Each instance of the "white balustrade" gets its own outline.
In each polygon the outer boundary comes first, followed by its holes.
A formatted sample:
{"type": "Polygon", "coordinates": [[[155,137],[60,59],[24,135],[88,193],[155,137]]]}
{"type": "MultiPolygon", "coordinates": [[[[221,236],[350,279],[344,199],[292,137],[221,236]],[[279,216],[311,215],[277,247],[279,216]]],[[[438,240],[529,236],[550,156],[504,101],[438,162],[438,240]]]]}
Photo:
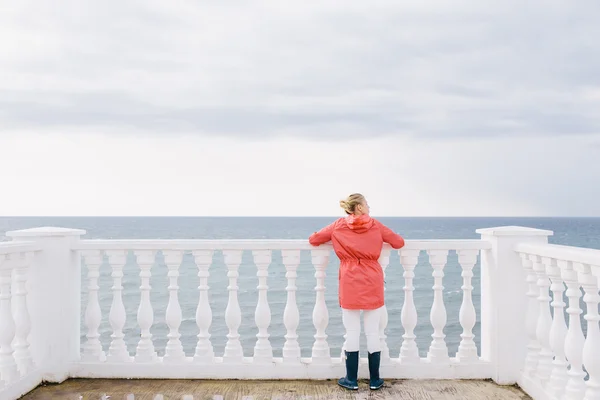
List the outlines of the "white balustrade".
{"type": "MultiPolygon", "coordinates": [[[[542,257],[542,262],[551,281],[550,288],[553,294],[553,300],[551,304],[553,308],[553,317],[549,336],[551,349],[554,355],[553,366],[548,387],[551,394],[558,398],[562,396],[564,392],[568,378],[567,373],[567,364],[565,353],[565,340],[567,332],[567,327],[564,316],[564,310],[565,304],[563,300],[563,294],[565,290],[565,286],[562,278],[560,274],[560,268],[557,260],[547,257],[542,257]]],[[[561,266],[564,267],[565,261],[561,261],[561,266]]]]}
{"type": "Polygon", "coordinates": [[[155,350],[150,331],[154,321],[154,313],[150,298],[151,284],[150,286],[151,268],[155,261],[155,251],[142,250],[134,252],[138,264],[140,268],[140,277],[141,281],[140,290],[140,303],[138,308],[137,321],[141,329],[140,338],[136,349],[135,362],[155,362],[158,358],[155,350]]]}
{"type": "Polygon", "coordinates": [[[16,333],[15,322],[12,314],[11,299],[11,288],[12,274],[13,270],[5,255],[0,254],[0,378],[5,384],[9,384],[15,381],[19,378],[19,372],[13,355],[14,351],[12,347],[12,342],[16,333]]]}
{"type": "Polygon", "coordinates": [[[401,312],[401,321],[404,329],[403,340],[400,351],[400,359],[401,363],[418,363],[420,359],[414,331],[417,325],[417,313],[413,293],[415,289],[413,285],[413,280],[415,276],[414,270],[418,262],[418,258],[420,251],[417,249],[401,249],[399,252],[402,266],[404,271],[403,275],[405,283],[404,288],[405,297],[401,312]]]}
{"type": "MultiPolygon", "coordinates": [[[[335,378],[343,369],[343,364],[332,358],[327,333],[330,319],[325,290],[336,291],[338,287],[326,288],[326,274],[332,249],[330,244],[315,248],[302,241],[207,241],[203,240],[175,241],[156,240],[104,241],[89,240],[73,243],[72,256],[84,260],[86,292],[83,327],[84,340],[80,360],[72,360],[65,367],[72,377],[175,378],[335,378]],[[310,358],[303,358],[299,339],[300,319],[297,282],[302,250],[310,251],[315,282],[312,312],[313,338],[310,358]],[[222,357],[212,348],[217,339],[211,330],[216,303],[210,303],[209,278],[215,273],[209,273],[215,251],[222,251],[227,271],[228,295],[224,316],[227,333],[222,357]],[[238,300],[243,251],[251,251],[255,268],[243,264],[244,274],[256,272],[257,303],[253,315],[257,330],[252,357],[244,358],[244,351],[251,353],[252,348],[243,349],[240,333],[245,334],[250,326],[241,328],[243,314],[238,300]],[[269,271],[285,268],[286,290],[287,297],[282,321],[272,321],[268,280],[269,271]],[[190,304],[190,297],[179,292],[180,271],[187,274],[190,264],[184,257],[185,252],[191,252],[198,279],[198,292],[190,304]],[[167,271],[168,285],[154,285],[153,267],[159,252],[163,253],[167,271]],[[190,343],[186,324],[182,325],[184,300],[186,309],[195,308],[194,322],[198,327],[197,342],[190,343]],[[285,336],[281,359],[274,357],[272,322],[285,325],[285,336]],[[168,333],[155,334],[155,312],[166,306],[165,319],[168,333]],[[101,271],[105,265],[110,269],[111,289],[104,294],[101,271]],[[110,338],[105,344],[101,330],[104,317],[111,327],[110,338]],[[140,285],[130,294],[129,273],[139,275],[140,285]],[[163,357],[158,357],[156,343],[166,335],[167,341],[163,357]],[[139,335],[135,338],[124,330],[135,320],[139,335]],[[281,250],[282,262],[273,264],[272,252],[281,250]],[[110,301],[110,312],[101,313],[104,300],[110,301]],[[135,257],[135,264],[126,264],[130,251],[135,257]],[[191,344],[195,351],[187,357],[184,351],[191,344]],[[136,346],[134,355],[130,355],[127,346],[136,346]]],[[[412,376],[455,378],[491,377],[493,360],[479,358],[473,330],[476,323],[472,278],[480,250],[491,246],[487,241],[414,241],[398,251],[403,270],[390,266],[391,246],[385,245],[378,261],[388,282],[389,275],[403,273],[405,294],[400,321],[394,321],[384,306],[379,325],[383,374],[394,378],[407,372],[412,376]],[[430,322],[434,329],[426,363],[420,358],[417,343],[417,305],[415,301],[415,272],[421,251],[427,251],[433,272],[434,283],[430,322]],[[445,337],[447,312],[443,297],[444,270],[450,250],[456,250],[462,273],[462,301],[458,313],[462,334],[456,358],[449,358],[445,337]],[[401,323],[404,329],[399,358],[392,361],[386,333],[392,324],[401,323]]],[[[11,382],[34,369],[28,343],[20,340],[35,332],[27,319],[26,287],[28,263],[15,262],[15,268],[2,268],[0,281],[0,369],[4,381],[11,382]],[[14,311],[13,329],[6,323],[12,315],[5,311],[7,303],[14,311]]],[[[224,271],[219,270],[215,279],[223,277],[224,271]]],[[[389,298],[390,285],[384,288],[389,298]]]]}
{"type": "Polygon", "coordinates": [[[198,340],[193,361],[204,363],[211,363],[214,359],[214,351],[210,339],[211,335],[209,331],[212,323],[212,312],[209,300],[208,290],[209,291],[208,279],[210,275],[209,270],[213,257],[213,250],[197,250],[192,252],[198,269],[199,285],[199,300],[196,312],[196,323],[199,329],[198,340]]]}
{"type": "Polygon", "coordinates": [[[541,261],[541,257],[536,255],[529,255],[537,278],[539,309],[536,328],[536,333],[537,339],[541,346],[538,364],[536,372],[536,377],[542,384],[546,384],[550,377],[552,369],[552,364],[553,354],[550,347],[550,332],[552,320],[550,309],[550,301],[549,290],[550,282],[545,267],[541,261]]]}
{"type": "Polygon", "coordinates": [[[87,329],[86,342],[83,347],[82,361],[89,362],[102,362],[106,360],[106,355],[103,349],[100,339],[99,329],[102,317],[98,294],[99,289],[98,280],[100,275],[99,270],[102,263],[102,253],[98,250],[89,250],[81,253],[88,270],[88,290],[87,305],[85,313],[85,324],[87,329]]]}
{"type": "Polygon", "coordinates": [[[123,269],[126,262],[126,253],[122,250],[109,250],[107,253],[112,270],[113,286],[112,285],[113,297],[109,315],[109,321],[113,332],[111,336],[112,340],[108,352],[107,360],[111,362],[127,362],[132,361],[129,355],[124,338],[124,334],[123,329],[126,322],[126,312],[122,297],[123,285],[122,287],[123,269]]]}
{"type": "Polygon", "coordinates": [[[428,250],[429,259],[433,269],[434,284],[433,288],[434,292],[434,299],[430,314],[430,321],[434,329],[432,336],[433,339],[430,346],[428,354],[428,359],[433,363],[445,363],[449,362],[449,358],[448,351],[445,340],[445,335],[443,331],[447,322],[447,314],[443,298],[443,287],[442,283],[444,275],[443,269],[447,261],[448,250],[428,250]]]}
{"type": "Polygon", "coordinates": [[[478,360],[477,349],[474,339],[473,329],[476,323],[476,311],[473,302],[472,294],[473,288],[471,282],[473,275],[473,268],[477,262],[478,250],[460,250],[457,252],[459,264],[462,268],[463,284],[461,288],[463,293],[462,303],[460,309],[459,316],[459,320],[463,330],[461,337],[461,341],[458,349],[457,360],[466,362],[478,360]]]}
{"type": "MultiPolygon", "coordinates": [[[[315,248],[302,241],[134,241],[85,241],[61,239],[61,251],[53,253],[46,237],[38,250],[19,244],[0,244],[0,399],[25,378],[37,385],[44,376],[56,376],[57,381],[66,377],[187,378],[335,378],[343,369],[343,365],[332,359],[328,342],[329,311],[325,301],[326,287],[326,273],[332,248],[330,244],[315,248]],[[47,338],[38,330],[43,316],[43,303],[53,292],[35,279],[40,270],[62,263],[63,271],[79,271],[77,261],[81,256],[85,263],[86,306],[84,310],[84,341],[80,361],[76,355],[61,358],[61,366],[49,365],[54,348],[69,352],[67,341],[61,342],[56,331],[47,338]],[[252,358],[245,358],[240,338],[242,314],[238,298],[238,279],[243,253],[251,250],[256,268],[258,298],[253,318],[258,329],[252,358]],[[192,251],[199,281],[195,320],[199,331],[193,357],[185,357],[181,330],[183,320],[178,282],[185,251],[192,251]],[[297,283],[301,249],[310,251],[316,284],[314,290],[315,301],[312,316],[314,335],[310,359],[302,359],[298,333],[300,326],[297,283]],[[210,332],[215,304],[210,303],[209,272],[215,251],[223,251],[228,279],[225,321],[228,332],[222,358],[215,355],[210,332]],[[157,289],[168,293],[165,320],[168,328],[165,356],[158,358],[152,333],[157,305],[152,303],[151,273],[157,251],[162,251],[168,271],[168,286],[157,289]],[[268,271],[272,268],[285,268],[287,298],[282,318],[286,333],[282,360],[273,357],[271,309],[269,303],[268,271]],[[141,284],[132,299],[138,300],[137,323],[140,332],[134,357],[129,356],[124,330],[128,319],[124,300],[131,301],[123,292],[124,267],[130,250],[136,257],[141,284]],[[109,293],[101,293],[99,282],[105,254],[113,283],[109,293]],[[103,317],[107,318],[112,331],[104,353],[100,332],[103,317]],[[273,250],[282,250],[282,265],[271,264],[273,250]],[[111,298],[110,313],[102,315],[101,300],[111,298]],[[32,261],[33,251],[40,251],[42,260],[32,261]],[[37,365],[37,359],[47,360],[48,364],[37,365]]],[[[398,252],[403,269],[404,295],[400,320],[404,331],[398,360],[390,360],[386,334],[389,325],[396,324],[385,308],[379,324],[383,372],[391,376],[462,378],[498,378],[500,368],[521,370],[518,383],[535,398],[570,400],[600,400],[600,338],[599,291],[600,251],[522,241],[517,237],[504,241],[512,250],[501,249],[494,241],[410,241],[398,252]],[[490,321],[495,315],[482,315],[482,338],[494,337],[503,331],[530,339],[519,343],[524,353],[519,365],[510,365],[517,356],[500,366],[498,351],[479,358],[474,332],[477,306],[474,302],[473,273],[481,249],[494,249],[486,254],[486,284],[494,284],[490,277],[497,277],[509,263],[511,271],[519,273],[519,290],[505,294],[519,300],[512,302],[502,301],[502,288],[494,287],[494,305],[526,313],[519,327],[486,325],[487,329],[497,329],[493,334],[483,330],[483,320],[490,321]],[[419,255],[424,249],[428,253],[434,281],[430,321],[433,332],[426,363],[420,358],[416,342],[417,314],[414,281],[419,255]],[[443,297],[444,271],[449,250],[456,250],[462,273],[462,299],[458,316],[462,332],[456,358],[449,358],[445,332],[448,312],[443,297]],[[582,293],[585,305],[586,337],[580,323],[582,293]],[[565,305],[568,316],[568,327],[564,317],[565,305]],[[505,254],[498,257],[499,247],[505,254]]],[[[391,247],[385,245],[379,261],[385,277],[400,271],[389,267],[391,247]]],[[[68,321],[56,321],[68,327],[76,324],[75,317],[68,321]]],[[[79,348],[78,340],[72,340],[73,347],[79,348]]],[[[505,350],[509,344],[505,341],[500,347],[505,350]]],[[[65,304],[66,296],[55,304],[65,304]]]]}
{"type": "Polygon", "coordinates": [[[325,332],[329,322],[329,315],[325,299],[325,270],[329,262],[329,250],[312,250],[312,262],[315,268],[316,288],[315,286],[316,298],[313,313],[313,322],[316,332],[314,336],[315,340],[312,350],[312,363],[319,364],[327,364],[331,363],[331,359],[329,346],[327,342],[327,336],[325,332]]]}
{"type": "Polygon", "coordinates": [[[529,368],[525,373],[534,380],[519,382],[525,390],[531,390],[535,398],[542,398],[566,400],[596,400],[600,399],[600,317],[598,310],[600,300],[598,276],[594,274],[596,265],[600,265],[600,251],[566,246],[552,245],[519,244],[517,248],[521,255],[525,270],[531,265],[536,275],[538,310],[536,321],[536,337],[540,345],[537,369],[532,374],[529,368]],[[587,335],[584,336],[580,321],[583,311],[580,304],[583,289],[584,294],[583,299],[586,305],[585,319],[587,324],[587,335]],[[565,285],[568,302],[567,312],[569,321],[568,328],[564,318],[564,303],[565,285]],[[553,297],[551,304],[548,288],[552,291],[553,297]],[[550,304],[554,310],[550,315],[550,304]],[[586,381],[586,371],[589,376],[586,381]]]}
{"type": "MultiPolygon", "coordinates": [[[[387,344],[387,337],[385,333],[385,330],[388,324],[388,313],[386,305],[384,304],[381,310],[381,315],[379,327],[380,333],[380,342],[381,350],[380,361],[381,365],[387,365],[391,363],[389,348],[387,344]]],[[[386,270],[390,261],[390,256],[391,250],[387,249],[383,249],[381,253],[380,257],[378,261],[381,266],[383,273],[385,282],[386,270]]],[[[384,284],[384,293],[386,289],[384,284]]]]}
{"type": "Polygon", "coordinates": [[[224,251],[225,263],[228,269],[229,286],[227,288],[229,292],[228,302],[225,313],[226,324],[229,330],[223,358],[224,362],[235,363],[241,363],[243,360],[243,351],[240,340],[240,336],[238,330],[241,324],[241,311],[238,299],[238,289],[237,282],[239,275],[238,270],[242,260],[242,250],[228,250],[224,251]]]}
{"type": "Polygon", "coordinates": [[[267,297],[268,285],[267,287],[268,267],[271,262],[271,250],[254,250],[253,255],[254,261],[257,267],[257,276],[259,280],[258,288],[258,300],[255,312],[255,322],[258,328],[257,339],[254,349],[254,362],[258,363],[267,364],[273,362],[273,351],[269,339],[268,328],[271,321],[271,312],[267,297]]]}
{"type": "Polygon", "coordinates": [[[567,288],[566,294],[568,298],[568,305],[567,312],[569,316],[568,330],[565,339],[565,355],[570,367],[567,373],[568,379],[565,389],[565,400],[577,400],[582,399],[585,391],[585,386],[584,379],[586,374],[583,370],[583,349],[585,338],[582,330],[580,316],[583,312],[580,306],[580,301],[582,294],[578,280],[577,272],[573,268],[572,262],[568,261],[563,261],[558,264],[561,269],[561,277],[565,281],[567,288]]]}
{"type": "Polygon", "coordinates": [[[287,332],[285,336],[285,343],[282,352],[284,363],[299,364],[301,359],[301,350],[299,345],[297,331],[300,319],[300,315],[297,303],[296,296],[297,286],[296,288],[297,270],[300,260],[300,250],[282,250],[282,260],[286,270],[287,285],[286,289],[287,293],[287,298],[283,316],[284,322],[287,332]]]}
{"type": "Polygon", "coordinates": [[[178,295],[179,285],[178,287],[179,268],[181,264],[183,256],[183,252],[178,250],[174,251],[169,250],[164,252],[165,263],[167,264],[168,269],[169,287],[168,285],[169,297],[166,313],[166,322],[169,328],[168,339],[165,351],[164,361],[173,363],[176,362],[181,362],[185,360],[185,356],[180,338],[181,336],[179,329],[183,319],[182,312],[179,302],[178,295]]]}
{"type": "Polygon", "coordinates": [[[27,304],[27,281],[29,266],[33,257],[33,253],[13,253],[11,256],[14,261],[14,286],[15,290],[13,295],[12,308],[15,324],[15,338],[13,343],[14,353],[14,357],[18,367],[21,377],[33,370],[33,362],[30,350],[30,346],[28,338],[31,330],[31,324],[29,312],[27,304]]]}

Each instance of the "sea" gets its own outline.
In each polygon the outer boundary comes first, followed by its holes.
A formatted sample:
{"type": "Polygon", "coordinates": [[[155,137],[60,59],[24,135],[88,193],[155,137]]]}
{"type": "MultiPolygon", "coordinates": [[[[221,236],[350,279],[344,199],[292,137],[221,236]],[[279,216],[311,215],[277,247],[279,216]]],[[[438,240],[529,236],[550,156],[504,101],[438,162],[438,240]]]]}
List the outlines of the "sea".
{"type": "MultiPolygon", "coordinates": [[[[83,239],[306,239],[310,234],[335,220],[335,217],[0,217],[0,241],[10,240],[4,236],[5,231],[45,226],[52,226],[83,229],[87,232],[83,239]]],[[[510,217],[374,217],[407,239],[479,239],[476,229],[512,225],[552,230],[555,234],[549,238],[550,243],[600,249],[600,218],[510,217]]],[[[185,354],[194,355],[198,331],[195,320],[195,314],[198,301],[198,271],[191,254],[185,254],[180,270],[178,297],[184,317],[179,331],[185,354]]],[[[250,251],[245,251],[240,269],[238,298],[242,313],[242,324],[239,331],[245,356],[252,356],[258,330],[255,323],[255,310],[258,298],[256,270],[250,251]]],[[[212,311],[211,340],[216,357],[223,354],[228,332],[224,316],[228,301],[227,272],[222,253],[217,250],[210,268],[209,299],[212,311]]],[[[316,283],[309,251],[302,251],[297,283],[297,302],[300,312],[300,324],[297,331],[303,357],[309,357],[314,340],[315,329],[312,322],[316,283]]],[[[275,357],[281,357],[286,331],[283,321],[287,282],[280,252],[274,250],[268,278],[268,300],[271,312],[270,340],[275,357]]],[[[415,270],[414,295],[418,316],[416,333],[420,356],[426,356],[433,331],[429,315],[433,299],[432,268],[428,262],[426,252],[422,252],[415,270]]],[[[397,251],[393,250],[386,276],[386,301],[389,317],[386,333],[390,355],[397,358],[402,342],[401,308],[404,300],[402,269],[397,251]]],[[[446,341],[451,357],[457,352],[462,330],[459,321],[459,311],[462,300],[462,277],[456,254],[450,251],[445,269],[443,297],[447,313],[446,341]]],[[[151,301],[155,315],[151,332],[158,355],[163,355],[169,330],[164,318],[169,298],[167,270],[160,251],[151,272],[151,301]]],[[[125,337],[129,352],[134,355],[141,331],[137,323],[137,311],[140,300],[140,277],[135,258],[131,252],[124,270],[123,299],[127,314],[125,337]]],[[[332,357],[340,356],[344,333],[337,293],[338,261],[333,252],[326,273],[326,299],[330,322],[326,330],[332,357]]],[[[108,351],[112,331],[108,320],[112,299],[111,267],[105,262],[100,268],[99,297],[102,314],[100,330],[102,345],[108,351]]],[[[480,344],[480,262],[474,267],[473,296],[477,317],[475,329],[476,343],[480,344]]],[[[87,271],[83,263],[82,274],[82,316],[81,337],[83,346],[86,333],[84,313],[87,305],[87,271]]],[[[364,332],[361,338],[361,351],[366,354],[364,332]]],[[[505,295],[511,295],[509,287],[505,295]]]]}

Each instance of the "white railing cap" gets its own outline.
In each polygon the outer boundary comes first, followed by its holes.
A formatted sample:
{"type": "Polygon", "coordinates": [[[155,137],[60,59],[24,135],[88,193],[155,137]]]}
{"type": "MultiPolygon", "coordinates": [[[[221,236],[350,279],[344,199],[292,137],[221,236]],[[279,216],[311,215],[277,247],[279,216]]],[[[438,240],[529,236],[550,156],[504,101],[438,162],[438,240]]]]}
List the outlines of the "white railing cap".
{"type": "Polygon", "coordinates": [[[520,243],[515,246],[515,251],[522,253],[551,258],[558,260],[562,260],[591,265],[600,266],[600,250],[596,249],[550,244],[542,244],[520,243]]]}
{"type": "Polygon", "coordinates": [[[525,227],[519,226],[503,226],[499,227],[483,228],[476,230],[476,233],[483,235],[500,236],[552,236],[554,232],[553,231],[534,228],[525,227]]]}
{"type": "Polygon", "coordinates": [[[17,253],[24,252],[29,252],[41,250],[32,242],[0,242],[0,255],[17,253]]]}
{"type": "Polygon", "coordinates": [[[6,236],[13,238],[37,237],[60,236],[80,236],[86,234],[86,230],[57,227],[39,227],[37,228],[31,228],[27,229],[10,231],[6,232],[6,236]]]}
{"type": "MultiPolygon", "coordinates": [[[[227,239],[219,240],[195,239],[175,240],[171,239],[165,240],[95,240],[81,240],[73,249],[82,250],[312,250],[317,249],[332,250],[332,245],[328,243],[317,247],[310,245],[306,239],[227,239]]],[[[487,241],[475,239],[473,240],[407,240],[405,246],[401,249],[430,250],[478,250],[491,248],[491,244],[487,241]]],[[[387,243],[382,247],[386,250],[393,249],[387,243]]]]}

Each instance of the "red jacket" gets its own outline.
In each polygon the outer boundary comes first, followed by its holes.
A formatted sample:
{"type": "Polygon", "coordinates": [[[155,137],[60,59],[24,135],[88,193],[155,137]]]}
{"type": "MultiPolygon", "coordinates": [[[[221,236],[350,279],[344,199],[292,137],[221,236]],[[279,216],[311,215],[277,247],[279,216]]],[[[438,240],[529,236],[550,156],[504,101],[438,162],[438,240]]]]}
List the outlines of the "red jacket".
{"type": "Polygon", "coordinates": [[[309,237],[309,244],[316,246],[331,241],[336,255],[340,258],[339,281],[339,298],[340,306],[345,309],[376,309],[384,305],[384,286],[383,271],[378,261],[384,242],[389,243],[395,250],[404,246],[404,239],[380,222],[366,215],[359,216],[349,215],[348,217],[339,219],[309,237]]]}

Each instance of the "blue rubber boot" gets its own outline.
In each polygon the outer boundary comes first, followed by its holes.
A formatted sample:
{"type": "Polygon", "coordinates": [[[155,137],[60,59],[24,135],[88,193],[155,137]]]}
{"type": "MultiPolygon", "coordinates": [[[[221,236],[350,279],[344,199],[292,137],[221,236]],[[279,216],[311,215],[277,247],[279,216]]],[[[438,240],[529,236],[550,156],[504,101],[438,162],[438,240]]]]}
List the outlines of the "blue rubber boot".
{"type": "Polygon", "coordinates": [[[384,380],[380,378],[379,372],[380,362],[380,358],[381,352],[377,352],[373,353],[369,353],[368,358],[370,377],[370,389],[375,390],[380,389],[384,384],[384,380]]]}
{"type": "Polygon", "coordinates": [[[357,379],[359,359],[359,351],[351,352],[345,351],[346,357],[345,364],[346,362],[346,376],[338,380],[338,385],[350,390],[358,390],[358,384],[357,379]]]}

